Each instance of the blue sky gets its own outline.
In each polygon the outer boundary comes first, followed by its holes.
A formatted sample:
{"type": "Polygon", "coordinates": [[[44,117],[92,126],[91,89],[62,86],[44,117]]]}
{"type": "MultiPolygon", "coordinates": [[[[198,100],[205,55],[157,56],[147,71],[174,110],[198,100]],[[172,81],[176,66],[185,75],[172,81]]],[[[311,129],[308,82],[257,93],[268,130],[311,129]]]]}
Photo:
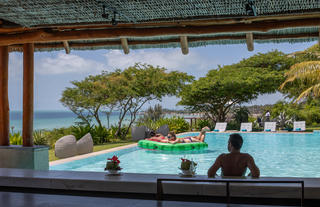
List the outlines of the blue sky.
{"type": "MultiPolygon", "coordinates": [[[[229,45],[217,45],[194,48],[189,48],[189,54],[184,56],[179,48],[173,49],[153,49],[131,50],[129,55],[124,55],[121,50],[111,50],[79,51],[71,50],[71,53],[67,55],[64,51],[50,52],[35,52],[35,110],[66,110],[59,101],[63,90],[67,87],[71,86],[70,81],[75,80],[81,80],[90,75],[98,74],[103,70],[112,71],[118,68],[122,69],[134,64],[136,62],[146,63],[165,67],[169,70],[176,70],[186,72],[198,78],[206,75],[209,70],[217,68],[217,65],[225,65],[232,64],[258,53],[265,53],[276,49],[286,53],[303,50],[315,44],[315,42],[290,44],[288,43],[270,44],[254,44],[255,50],[249,53],[245,44],[229,45]]],[[[23,70],[22,53],[10,53],[9,68],[9,98],[11,110],[22,110],[22,72],[23,70]]],[[[281,94],[262,95],[249,104],[270,104],[274,103],[282,98],[281,94]]],[[[165,97],[161,103],[163,107],[173,109],[178,109],[182,107],[176,106],[178,99],[175,97],[165,97]]],[[[155,104],[155,102],[150,102],[146,106],[155,104]]]]}

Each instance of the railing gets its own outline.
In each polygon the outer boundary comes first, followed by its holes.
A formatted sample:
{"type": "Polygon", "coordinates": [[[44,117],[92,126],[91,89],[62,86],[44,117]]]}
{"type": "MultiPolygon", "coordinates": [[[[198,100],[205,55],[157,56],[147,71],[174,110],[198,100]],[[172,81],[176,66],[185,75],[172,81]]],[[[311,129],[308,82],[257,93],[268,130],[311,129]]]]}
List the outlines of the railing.
{"type": "Polygon", "coordinates": [[[198,182],[219,183],[226,183],[226,192],[227,202],[229,205],[230,201],[230,183],[275,183],[290,184],[294,183],[301,184],[301,206],[303,206],[304,202],[304,181],[302,180],[251,180],[231,179],[178,179],[162,178],[158,178],[157,181],[157,200],[162,200],[163,191],[163,187],[162,182],[165,181],[174,182],[172,181],[187,182],[198,182]]]}

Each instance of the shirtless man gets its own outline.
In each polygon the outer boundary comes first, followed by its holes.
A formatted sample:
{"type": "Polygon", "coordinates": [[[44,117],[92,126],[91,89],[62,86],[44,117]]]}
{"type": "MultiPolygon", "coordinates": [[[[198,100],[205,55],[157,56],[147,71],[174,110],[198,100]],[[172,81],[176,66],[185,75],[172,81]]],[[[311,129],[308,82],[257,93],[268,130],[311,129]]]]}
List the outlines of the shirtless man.
{"type": "Polygon", "coordinates": [[[252,156],[246,153],[241,153],[240,150],[242,146],[243,142],[241,135],[237,134],[231,134],[228,143],[228,151],[231,153],[226,154],[222,154],[218,157],[213,165],[209,168],[208,173],[208,177],[213,177],[217,174],[216,173],[221,166],[222,170],[222,175],[225,176],[245,176],[246,169],[249,168],[251,172],[252,173],[250,173],[252,177],[259,177],[260,175],[260,171],[258,167],[256,165],[252,156]]]}

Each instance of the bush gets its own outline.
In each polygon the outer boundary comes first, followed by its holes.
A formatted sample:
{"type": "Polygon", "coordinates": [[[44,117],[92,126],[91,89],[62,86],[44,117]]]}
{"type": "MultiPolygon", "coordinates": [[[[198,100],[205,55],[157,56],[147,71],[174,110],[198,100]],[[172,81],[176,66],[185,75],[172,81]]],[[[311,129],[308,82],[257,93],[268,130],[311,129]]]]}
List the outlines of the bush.
{"type": "Polygon", "coordinates": [[[56,128],[51,130],[45,131],[45,135],[48,143],[50,147],[50,148],[54,148],[55,142],[62,137],[67,135],[71,135],[72,133],[72,127],[67,127],[69,128],[56,128]]]}
{"type": "Polygon", "coordinates": [[[212,130],[214,128],[214,124],[211,120],[205,119],[198,119],[197,122],[196,129],[200,131],[202,128],[207,126],[208,127],[212,130]]]}
{"type": "Polygon", "coordinates": [[[92,137],[94,144],[102,144],[106,142],[108,142],[109,138],[110,130],[109,131],[106,127],[96,126],[92,128],[91,127],[90,133],[92,137]]]}
{"type": "Polygon", "coordinates": [[[169,126],[170,131],[174,131],[176,133],[180,133],[184,132],[189,131],[190,127],[188,122],[182,117],[172,117],[170,118],[165,118],[159,119],[156,123],[158,127],[159,127],[166,124],[169,126]]]}
{"type": "Polygon", "coordinates": [[[72,135],[74,135],[78,141],[80,139],[88,133],[92,132],[91,131],[91,126],[89,125],[79,125],[75,126],[72,126],[71,131],[72,131],[72,135]]]}
{"type": "Polygon", "coordinates": [[[35,130],[33,133],[34,145],[47,145],[48,143],[46,136],[46,133],[42,130],[35,130]]]}
{"type": "Polygon", "coordinates": [[[232,121],[228,122],[226,130],[238,130],[236,131],[240,130],[240,124],[235,120],[230,120],[232,121]]]}
{"type": "Polygon", "coordinates": [[[13,132],[9,134],[9,138],[11,146],[12,145],[22,145],[23,143],[22,137],[20,132],[13,132]]]}

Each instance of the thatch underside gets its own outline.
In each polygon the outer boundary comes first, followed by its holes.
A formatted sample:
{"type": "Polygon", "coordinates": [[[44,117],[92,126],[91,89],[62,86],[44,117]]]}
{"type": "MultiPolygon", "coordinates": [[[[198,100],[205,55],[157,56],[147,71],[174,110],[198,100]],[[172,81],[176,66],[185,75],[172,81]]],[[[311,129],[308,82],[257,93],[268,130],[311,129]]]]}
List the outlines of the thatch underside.
{"type": "Polygon", "coordinates": [[[181,47],[181,38],[184,38],[184,48],[204,46],[218,44],[247,44],[246,33],[253,33],[253,41],[257,43],[302,42],[318,40],[320,23],[320,0],[253,0],[254,15],[248,9],[248,0],[165,0],[137,0],[133,1],[123,0],[94,1],[80,0],[73,1],[39,0],[28,1],[18,0],[8,0],[0,2],[0,46],[10,45],[10,51],[21,51],[24,43],[35,43],[35,51],[64,50],[68,53],[73,50],[114,49],[122,49],[127,53],[129,49],[156,48],[169,48],[181,47]]]}

